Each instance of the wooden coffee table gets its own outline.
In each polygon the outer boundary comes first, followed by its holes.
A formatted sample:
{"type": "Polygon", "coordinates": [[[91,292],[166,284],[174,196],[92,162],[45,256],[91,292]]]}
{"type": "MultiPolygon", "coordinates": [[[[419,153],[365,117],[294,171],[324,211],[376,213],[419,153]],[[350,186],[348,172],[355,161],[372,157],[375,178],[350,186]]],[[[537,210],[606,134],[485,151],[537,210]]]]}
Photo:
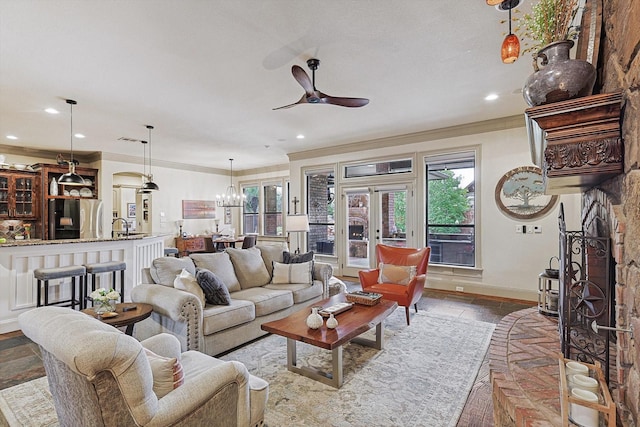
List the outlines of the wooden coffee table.
{"type": "MultiPolygon", "coordinates": [[[[371,306],[356,304],[350,309],[335,316],[339,323],[336,329],[328,329],[325,322],[321,328],[313,330],[307,327],[306,319],[311,312],[309,307],[282,319],[262,324],[261,328],[268,332],[287,337],[287,368],[291,371],[337,388],[341,387],[343,383],[343,345],[352,342],[382,350],[384,343],[384,320],[397,308],[397,302],[382,300],[378,304],[371,306]],[[332,372],[328,373],[304,366],[297,366],[296,347],[298,341],[332,351],[332,372]],[[376,340],[365,339],[359,336],[373,327],[376,326],[376,340]]],[[[346,301],[345,294],[341,293],[313,304],[313,307],[328,307],[335,304],[346,301]]]]}
{"type": "Polygon", "coordinates": [[[134,324],[147,318],[151,315],[153,307],[149,304],[141,303],[118,303],[116,306],[116,311],[117,315],[113,317],[98,317],[93,308],[89,308],[81,310],[82,312],[100,320],[105,323],[117,327],[126,327],[125,332],[128,335],[132,335],[134,324]],[[124,309],[134,307],[136,308],[124,311],[124,309]]]}

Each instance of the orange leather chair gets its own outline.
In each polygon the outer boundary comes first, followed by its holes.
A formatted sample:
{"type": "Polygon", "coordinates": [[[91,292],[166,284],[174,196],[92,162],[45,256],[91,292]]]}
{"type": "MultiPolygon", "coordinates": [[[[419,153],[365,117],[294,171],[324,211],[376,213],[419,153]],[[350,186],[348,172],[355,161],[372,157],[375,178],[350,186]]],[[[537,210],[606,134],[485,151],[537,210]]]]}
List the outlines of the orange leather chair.
{"type": "Polygon", "coordinates": [[[413,304],[417,313],[417,303],[420,299],[426,282],[426,275],[431,247],[426,247],[421,249],[409,248],[404,248],[378,244],[376,247],[377,263],[389,264],[397,266],[416,266],[416,274],[407,285],[392,283],[379,283],[379,276],[380,272],[379,268],[370,270],[359,271],[359,276],[362,289],[367,292],[372,292],[382,294],[384,299],[395,301],[401,306],[405,307],[407,324],[410,325],[409,308],[413,304]]]}

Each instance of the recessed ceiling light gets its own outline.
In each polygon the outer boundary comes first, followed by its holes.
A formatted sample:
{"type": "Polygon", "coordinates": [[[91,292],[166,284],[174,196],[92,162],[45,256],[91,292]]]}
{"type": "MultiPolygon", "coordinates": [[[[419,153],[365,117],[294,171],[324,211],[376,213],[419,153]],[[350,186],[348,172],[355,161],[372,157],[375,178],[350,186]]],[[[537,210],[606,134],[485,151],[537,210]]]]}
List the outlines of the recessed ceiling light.
{"type": "Polygon", "coordinates": [[[74,137],[80,139],[86,138],[85,137],[85,135],[80,133],[76,133],[75,135],[74,133],[74,137]]]}
{"type": "Polygon", "coordinates": [[[12,140],[17,140],[18,138],[17,136],[13,135],[7,135],[6,138],[12,140]]]}
{"type": "Polygon", "coordinates": [[[299,134],[295,137],[298,139],[303,139],[306,137],[302,134],[299,134]]]}
{"type": "Polygon", "coordinates": [[[59,114],[59,111],[53,108],[46,108],[44,111],[50,114],[59,114]]]}
{"type": "Polygon", "coordinates": [[[492,101],[498,99],[499,96],[497,94],[493,93],[488,95],[484,98],[487,101],[492,101]]]}

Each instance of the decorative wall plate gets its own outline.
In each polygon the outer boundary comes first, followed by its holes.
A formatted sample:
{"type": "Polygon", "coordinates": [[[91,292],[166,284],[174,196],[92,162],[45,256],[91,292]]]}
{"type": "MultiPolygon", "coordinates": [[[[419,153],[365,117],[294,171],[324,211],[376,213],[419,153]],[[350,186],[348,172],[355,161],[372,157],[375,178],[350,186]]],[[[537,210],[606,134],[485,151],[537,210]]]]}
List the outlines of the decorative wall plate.
{"type": "Polygon", "coordinates": [[[497,184],[495,191],[495,200],[498,207],[503,213],[509,217],[517,219],[532,219],[542,217],[550,212],[556,204],[558,200],[558,195],[548,195],[544,194],[545,188],[541,169],[535,166],[523,166],[511,170],[504,174],[497,184]]]}

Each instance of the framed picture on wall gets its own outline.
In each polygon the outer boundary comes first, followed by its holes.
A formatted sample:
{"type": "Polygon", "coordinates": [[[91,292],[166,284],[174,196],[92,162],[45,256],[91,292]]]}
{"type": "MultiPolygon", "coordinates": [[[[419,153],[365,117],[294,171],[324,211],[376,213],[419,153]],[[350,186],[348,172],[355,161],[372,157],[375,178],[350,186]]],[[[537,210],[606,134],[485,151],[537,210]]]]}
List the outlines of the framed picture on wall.
{"type": "Polygon", "coordinates": [[[557,203],[558,199],[558,195],[546,195],[543,181],[542,170],[534,166],[523,166],[511,170],[504,174],[497,184],[495,190],[495,201],[500,211],[509,217],[516,219],[533,219],[540,218],[549,213],[557,203]]]}
{"type": "Polygon", "coordinates": [[[128,218],[135,218],[136,216],[136,204],[134,203],[127,203],[127,214],[128,218]]]}
{"type": "Polygon", "coordinates": [[[224,224],[231,224],[232,222],[231,208],[230,207],[226,207],[224,213],[224,224]]]}

